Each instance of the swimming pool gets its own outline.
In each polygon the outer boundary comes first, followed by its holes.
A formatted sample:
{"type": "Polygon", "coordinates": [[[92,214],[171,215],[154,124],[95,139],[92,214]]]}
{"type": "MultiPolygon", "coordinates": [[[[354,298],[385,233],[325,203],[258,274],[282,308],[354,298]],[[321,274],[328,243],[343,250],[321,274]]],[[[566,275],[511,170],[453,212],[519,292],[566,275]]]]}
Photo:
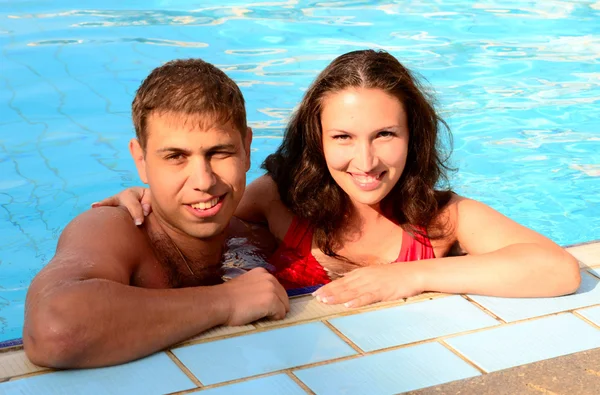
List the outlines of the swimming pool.
{"type": "Polygon", "coordinates": [[[424,1],[401,2],[379,1],[200,1],[97,1],[81,2],[63,1],[0,1],[0,301],[0,341],[21,337],[24,298],[30,280],[53,255],[58,235],[68,221],[98,199],[139,182],[126,144],[133,134],[129,108],[136,88],[151,69],[172,58],[200,57],[221,67],[239,83],[247,100],[249,120],[255,131],[251,180],[260,174],[260,161],[278,145],[285,120],[313,78],[331,59],[344,52],[367,47],[386,49],[426,78],[437,94],[440,109],[454,132],[453,164],[460,169],[451,179],[456,191],[485,202],[509,216],[564,245],[600,239],[600,121],[598,114],[600,95],[600,1],[424,1]]]}

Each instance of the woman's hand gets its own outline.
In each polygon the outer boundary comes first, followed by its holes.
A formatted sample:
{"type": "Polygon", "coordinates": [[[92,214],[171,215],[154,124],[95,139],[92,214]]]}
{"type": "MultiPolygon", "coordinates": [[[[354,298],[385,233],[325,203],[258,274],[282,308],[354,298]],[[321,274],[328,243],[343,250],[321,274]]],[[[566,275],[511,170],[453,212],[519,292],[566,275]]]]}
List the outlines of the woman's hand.
{"type": "Polygon", "coordinates": [[[419,262],[404,262],[370,266],[357,269],[315,291],[313,294],[320,302],[328,304],[343,304],[347,307],[358,307],[382,301],[391,301],[413,296],[421,293],[425,290],[423,286],[423,273],[419,267],[419,262]]]}
{"type": "Polygon", "coordinates": [[[151,211],[151,194],[149,188],[139,187],[130,187],[113,196],[102,200],[102,201],[93,203],[91,206],[93,208],[105,206],[124,206],[129,211],[130,215],[134,218],[135,224],[139,226],[143,223],[144,219],[151,211]]]}

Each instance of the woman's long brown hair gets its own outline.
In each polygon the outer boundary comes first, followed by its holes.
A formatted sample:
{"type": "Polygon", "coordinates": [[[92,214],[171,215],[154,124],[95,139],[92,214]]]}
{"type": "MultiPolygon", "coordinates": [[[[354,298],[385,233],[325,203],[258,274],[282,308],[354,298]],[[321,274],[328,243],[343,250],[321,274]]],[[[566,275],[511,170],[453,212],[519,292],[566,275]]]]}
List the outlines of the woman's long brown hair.
{"type": "MultiPolygon", "coordinates": [[[[434,220],[452,196],[452,190],[443,187],[448,185],[447,172],[450,168],[446,164],[449,155],[442,156],[439,132],[446,131],[451,145],[451,137],[448,126],[437,114],[431,100],[426,96],[417,80],[396,58],[384,51],[362,50],[347,53],[336,58],[314,81],[287,125],[282,143],[275,153],[268,156],[262,166],[277,185],[282,202],[296,215],[308,221],[314,227],[315,243],[326,255],[341,258],[336,252],[341,246],[341,237],[348,223],[352,209],[350,198],[337,184],[329,173],[323,153],[321,115],[324,96],[350,88],[380,89],[401,101],[406,112],[409,131],[409,143],[407,161],[401,178],[381,203],[382,210],[409,233],[424,235],[427,229],[431,229],[434,220]]],[[[438,227],[439,231],[428,234],[429,238],[443,237],[443,227],[438,227]]]]}

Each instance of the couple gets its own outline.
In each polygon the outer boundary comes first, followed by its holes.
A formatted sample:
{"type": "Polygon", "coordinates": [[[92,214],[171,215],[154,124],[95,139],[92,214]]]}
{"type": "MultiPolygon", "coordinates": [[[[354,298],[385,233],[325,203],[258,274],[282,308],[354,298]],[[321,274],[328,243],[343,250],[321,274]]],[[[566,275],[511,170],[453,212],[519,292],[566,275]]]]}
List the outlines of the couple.
{"type": "Polygon", "coordinates": [[[262,318],[283,319],[290,307],[285,289],[324,284],[314,295],[320,302],[351,307],[412,296],[425,291],[480,294],[513,297],[553,296],[574,292],[581,283],[577,260],[550,240],[514,222],[484,204],[436,188],[446,169],[439,148],[439,134],[445,126],[409,71],[392,56],[384,52],[366,50],[347,53],[335,59],[313,82],[288,124],[281,146],[262,164],[267,173],[246,187],[246,173],[250,166],[251,129],[247,127],[244,100],[238,86],[219,69],[198,59],[172,61],[152,71],[137,91],[131,110],[137,138],[129,144],[140,178],[150,189],[134,188],[102,203],[121,207],[100,207],[82,213],[63,230],[54,258],[34,279],[28,291],[23,338],[26,355],[36,364],[60,368],[93,367],[117,364],[143,357],[219,325],[242,325],[262,318]],[[233,237],[243,237],[263,247],[274,270],[255,269],[222,283],[221,262],[224,242],[233,237]],[[268,239],[248,226],[247,222],[265,224],[276,242],[269,246],[268,239]],[[461,256],[449,256],[456,245],[468,254],[461,256]]]}

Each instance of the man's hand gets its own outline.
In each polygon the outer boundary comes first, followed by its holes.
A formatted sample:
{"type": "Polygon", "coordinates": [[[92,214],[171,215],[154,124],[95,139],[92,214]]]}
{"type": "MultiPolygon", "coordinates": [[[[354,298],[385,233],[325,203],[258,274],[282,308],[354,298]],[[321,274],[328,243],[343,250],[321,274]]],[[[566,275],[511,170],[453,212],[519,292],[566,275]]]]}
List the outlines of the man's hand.
{"type": "Polygon", "coordinates": [[[419,267],[419,262],[405,262],[370,266],[357,269],[338,279],[322,287],[313,293],[317,300],[327,304],[343,304],[347,307],[358,307],[382,301],[391,301],[413,296],[423,292],[423,274],[419,267]]]}
{"type": "Polygon", "coordinates": [[[286,291],[273,275],[263,268],[256,268],[219,286],[223,289],[228,305],[228,317],[224,324],[230,326],[237,326],[247,324],[266,317],[267,318],[276,320],[283,319],[290,308],[289,301],[286,291]]]}
{"type": "Polygon", "coordinates": [[[91,207],[94,208],[105,206],[123,206],[127,209],[134,220],[136,225],[140,225],[144,222],[144,218],[151,212],[151,194],[149,188],[139,187],[130,187],[113,196],[104,199],[99,202],[92,203],[91,207]]]}

